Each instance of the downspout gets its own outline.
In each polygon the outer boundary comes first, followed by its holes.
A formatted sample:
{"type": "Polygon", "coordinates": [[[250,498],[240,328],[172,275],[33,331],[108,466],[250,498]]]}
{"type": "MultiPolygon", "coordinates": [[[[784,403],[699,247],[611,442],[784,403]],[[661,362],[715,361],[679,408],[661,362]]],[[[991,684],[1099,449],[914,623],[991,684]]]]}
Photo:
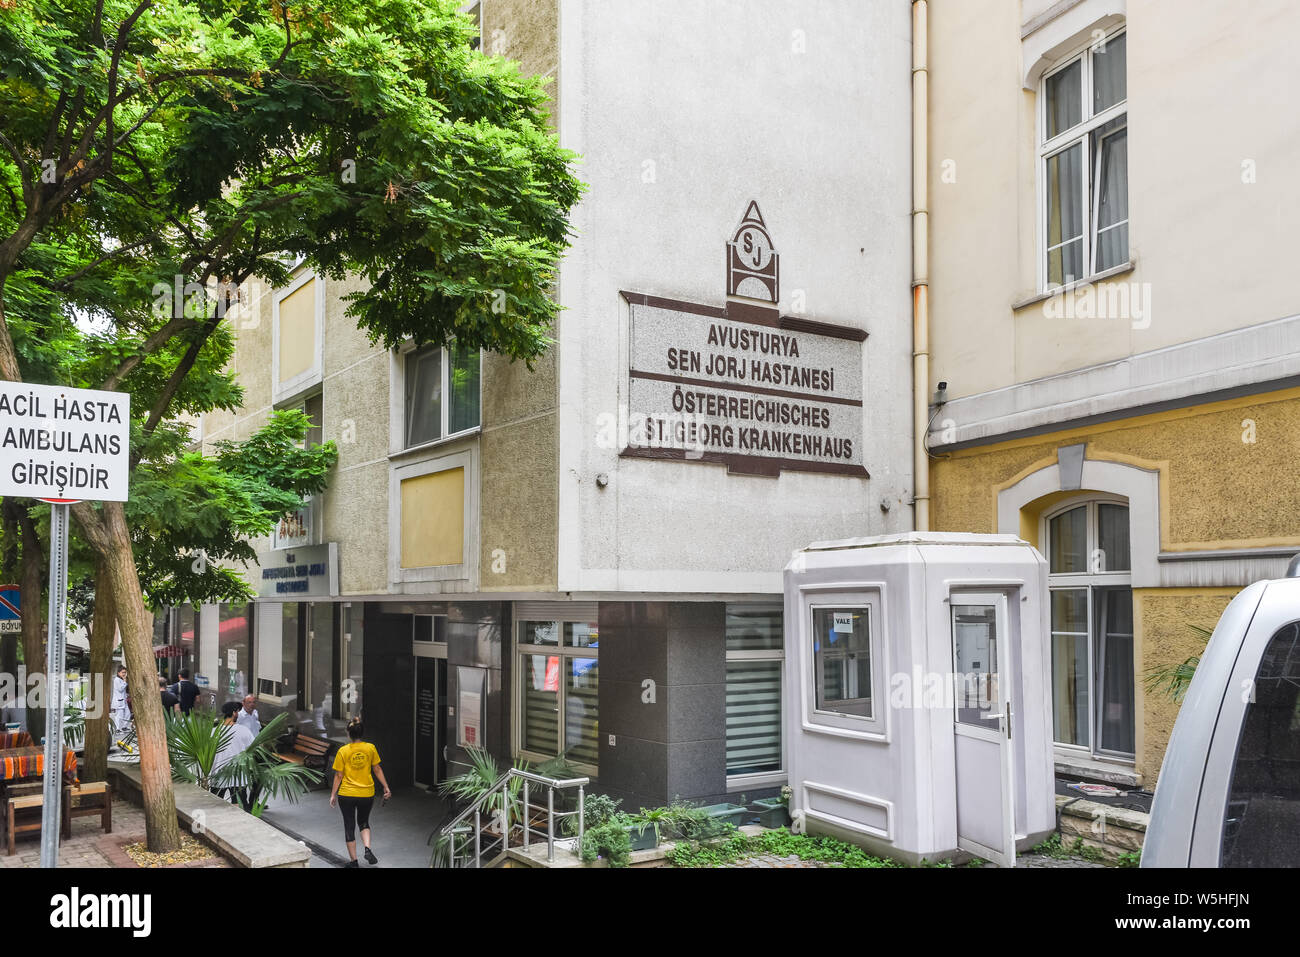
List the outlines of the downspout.
{"type": "Polygon", "coordinates": [[[930,494],[929,459],[925,443],[928,429],[930,362],[928,288],[928,57],[927,43],[928,11],[927,0],[912,0],[912,96],[913,210],[912,214],[913,264],[913,322],[914,504],[914,529],[927,532],[930,528],[930,494]]]}

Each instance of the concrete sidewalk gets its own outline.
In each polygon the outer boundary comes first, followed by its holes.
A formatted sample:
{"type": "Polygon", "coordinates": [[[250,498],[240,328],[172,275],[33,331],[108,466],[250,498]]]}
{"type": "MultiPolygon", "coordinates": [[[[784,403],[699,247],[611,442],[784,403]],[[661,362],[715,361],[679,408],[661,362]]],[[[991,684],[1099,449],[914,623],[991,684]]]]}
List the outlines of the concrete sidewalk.
{"type": "MultiPolygon", "coordinates": [[[[372,849],[379,860],[378,867],[428,867],[433,848],[427,843],[431,833],[441,825],[447,809],[447,801],[416,787],[406,787],[394,791],[392,800],[383,806],[381,793],[377,795],[370,819],[372,830],[372,849]]],[[[303,840],[313,851],[310,867],[341,867],[347,860],[341,811],[329,806],[329,789],[319,789],[310,792],[294,804],[274,800],[262,814],[262,819],[296,840],[303,840]]],[[[358,855],[361,856],[361,840],[357,834],[358,855]]],[[[370,867],[362,860],[361,868],[370,867]]]]}

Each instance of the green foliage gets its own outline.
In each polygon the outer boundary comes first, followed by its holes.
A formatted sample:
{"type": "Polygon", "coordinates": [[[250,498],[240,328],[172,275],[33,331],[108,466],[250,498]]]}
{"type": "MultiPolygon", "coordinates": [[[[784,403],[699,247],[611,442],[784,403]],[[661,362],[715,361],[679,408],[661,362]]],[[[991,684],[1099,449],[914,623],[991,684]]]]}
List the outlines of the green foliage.
{"type": "Polygon", "coordinates": [[[1043,841],[1031,849],[1030,853],[1048,856],[1057,859],[1065,859],[1071,856],[1070,851],[1064,847],[1059,832],[1053,832],[1043,841]]]}
{"type": "Polygon", "coordinates": [[[1116,866],[1122,868],[1136,868],[1140,866],[1141,850],[1122,852],[1116,862],[1116,866]]]}
{"type": "Polygon", "coordinates": [[[243,809],[259,817],[271,797],[294,802],[314,784],[322,780],[321,772],[277,758],[272,745],[284,730],[288,715],[280,714],[263,726],[246,749],[231,758],[219,768],[214,768],[218,752],[229,743],[233,735],[233,726],[218,722],[209,714],[196,713],[167,718],[168,747],[173,778],[213,789],[233,788],[243,809]]]}
{"type": "MultiPolygon", "coordinates": [[[[37,335],[24,335],[32,365],[51,357],[48,334],[63,295],[116,329],[109,338],[120,355],[139,348],[151,330],[146,314],[154,282],[254,275],[275,285],[287,279],[286,261],[304,255],[309,266],[332,278],[358,272],[368,284],[350,297],[350,313],[372,337],[390,347],[405,339],[480,347],[531,361],[545,349],[557,307],[549,294],[568,236],[567,215],[583,189],[570,170],[572,159],[549,128],[543,80],[521,75],[517,65],[470,49],[474,27],[453,0],[390,0],[360,5],[326,0],[306,8],[223,0],[156,0],[137,18],[134,0],[33,0],[8,6],[0,20],[0,87],[6,148],[0,152],[0,241],[30,220],[42,228],[24,243],[7,306],[37,335]],[[46,156],[55,160],[52,184],[42,180],[46,156]]],[[[183,315],[210,317],[216,302],[207,303],[183,315]]]]}
{"type": "Polygon", "coordinates": [[[1068,849],[1071,856],[1075,856],[1091,862],[1104,862],[1105,858],[1104,853],[1098,848],[1092,846],[1085,843],[1083,837],[1077,837],[1068,849]]]}
{"type": "Polygon", "coordinates": [[[726,840],[709,843],[679,843],[669,854],[669,860],[675,867],[711,867],[726,866],[746,857],[757,855],[771,855],[779,857],[795,857],[805,861],[813,861],[835,867],[856,868],[890,868],[903,866],[894,861],[873,856],[857,846],[822,836],[797,835],[784,828],[765,831],[753,838],[736,831],[726,840]]]}
{"type": "MultiPolygon", "coordinates": [[[[1200,655],[1194,655],[1174,664],[1154,666],[1146,671],[1144,682],[1148,692],[1165,696],[1176,702],[1181,702],[1185,696],[1200,660],[1200,655]]],[[[1206,644],[1212,635],[1212,630],[1200,626],[1188,625],[1206,644]]]]}
{"type": "Polygon", "coordinates": [[[579,857],[585,863],[593,862],[602,856],[612,868],[626,867],[630,859],[630,841],[626,826],[617,816],[599,826],[585,830],[579,849],[579,857]]]}
{"type": "MultiPolygon", "coordinates": [[[[438,786],[439,793],[465,806],[472,804],[492,791],[505,774],[494,757],[487,750],[471,747],[466,749],[470,766],[466,771],[443,782],[438,786]]],[[[510,827],[522,822],[521,791],[522,779],[514,777],[506,786],[487,797],[481,806],[483,819],[498,814],[509,818],[503,822],[510,827]]],[[[526,762],[521,762],[520,770],[528,770],[526,762]]]]}
{"type": "Polygon", "coordinates": [[[715,840],[734,831],[734,826],[717,818],[710,818],[699,805],[678,800],[668,806],[665,818],[668,828],[674,838],[694,842],[715,840]]]}
{"type": "Polygon", "coordinates": [[[661,807],[652,809],[641,808],[637,814],[628,818],[628,824],[635,826],[642,830],[648,827],[654,830],[656,846],[662,841],[663,831],[671,828],[671,814],[668,808],[661,807]]]}
{"type": "Polygon", "coordinates": [[[127,503],[139,573],[150,603],[156,607],[186,603],[246,600],[254,596],[234,565],[246,566],[257,558],[249,540],[270,534],[282,515],[303,505],[302,497],[321,491],[338,455],[334,442],[308,448],[301,447],[310,421],[298,410],[274,411],[266,424],[243,442],[217,442],[215,455],[207,456],[180,447],[189,434],[181,426],[161,426],[153,443],[156,448],[171,438],[174,444],[170,454],[153,456],[138,467],[132,481],[132,499],[127,503]]]}
{"type": "Polygon", "coordinates": [[[612,820],[618,812],[622,802],[603,794],[586,794],[584,798],[584,820],[586,829],[598,828],[612,820]]]}

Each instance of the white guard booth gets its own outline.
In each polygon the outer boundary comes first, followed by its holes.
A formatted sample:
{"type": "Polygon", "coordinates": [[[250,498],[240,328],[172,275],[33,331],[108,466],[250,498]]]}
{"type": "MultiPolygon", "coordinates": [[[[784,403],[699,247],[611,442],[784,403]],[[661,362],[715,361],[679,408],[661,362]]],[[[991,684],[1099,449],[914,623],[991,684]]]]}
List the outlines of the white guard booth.
{"type": "Polygon", "coordinates": [[[878,854],[909,863],[953,857],[963,852],[1003,865],[1014,865],[1016,849],[1035,845],[1055,829],[1046,561],[1032,546],[1015,536],[960,533],[908,533],[813,544],[795,553],[785,572],[785,622],[788,666],[783,694],[792,816],[797,827],[856,843],[878,854]]]}

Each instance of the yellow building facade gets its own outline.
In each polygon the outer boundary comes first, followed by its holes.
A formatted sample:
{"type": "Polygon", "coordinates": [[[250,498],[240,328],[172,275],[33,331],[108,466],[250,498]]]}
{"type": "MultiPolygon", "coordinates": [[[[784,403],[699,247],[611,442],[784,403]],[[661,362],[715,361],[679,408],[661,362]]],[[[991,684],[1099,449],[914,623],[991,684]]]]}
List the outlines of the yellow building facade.
{"type": "Polygon", "coordinates": [[[1283,130],[1252,89],[1300,89],[1300,74],[1282,39],[1300,29],[1300,10],[1278,1],[1253,6],[1250,19],[1209,1],[1174,5],[1148,0],[929,2],[930,429],[931,527],[937,530],[1018,533],[1049,559],[1054,733],[1058,773],[1153,789],[1179,705],[1149,685],[1151,672],[1198,655],[1229,599],[1252,581],[1281,576],[1300,547],[1300,485],[1291,478],[1300,449],[1300,310],[1284,259],[1290,230],[1280,210],[1300,208],[1300,188],[1287,173],[1300,157],[1300,136],[1290,123],[1283,130]]]}

